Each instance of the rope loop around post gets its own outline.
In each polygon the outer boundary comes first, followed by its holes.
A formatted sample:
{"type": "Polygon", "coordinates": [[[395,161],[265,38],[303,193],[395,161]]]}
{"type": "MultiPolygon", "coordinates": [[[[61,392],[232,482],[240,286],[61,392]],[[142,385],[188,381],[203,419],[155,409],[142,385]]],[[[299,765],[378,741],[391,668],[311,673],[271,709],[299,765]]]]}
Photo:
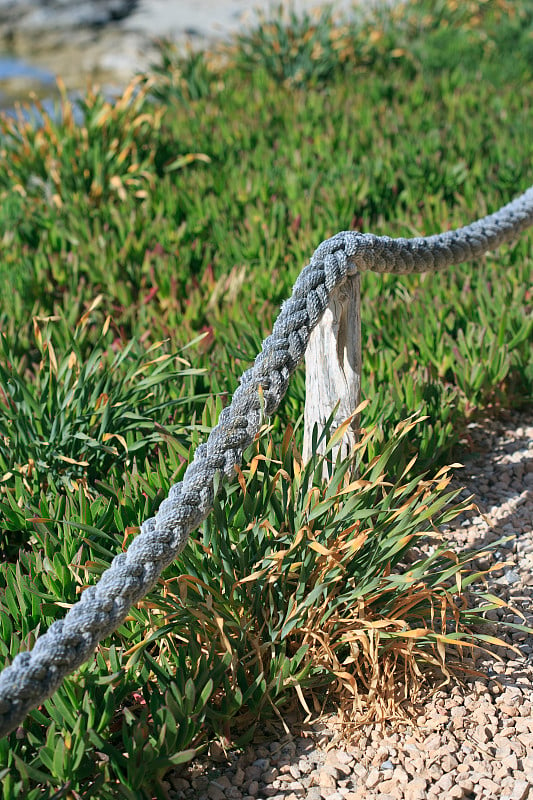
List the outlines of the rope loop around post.
{"type": "Polygon", "coordinates": [[[32,651],[20,653],[0,675],[0,736],[4,736],[20,724],[29,711],[55,692],[64,678],[90,657],[99,641],[112,633],[125,618],[131,606],[140,601],[155,584],[164,568],[170,564],[184,547],[190,534],[207,516],[213,505],[217,473],[229,478],[261,427],[263,416],[274,414],[286,393],[290,377],[303,359],[311,334],[327,308],[331,293],[340,287],[348,276],[365,271],[401,273],[435,271],[479,256],[516,236],[533,223],[533,192],[532,188],[495,213],[466,227],[425,238],[395,239],[350,231],[340,233],[319,245],[308,264],[299,275],[290,298],[284,302],[271,334],[264,342],[252,368],[245,372],[229,406],[222,413],[205,444],[199,446],[180,483],[172,487],[155,516],[142,523],[141,531],[127,551],[116,556],[97,584],[86,589],[64,618],[54,622],[46,633],[38,638],[32,651]]]}

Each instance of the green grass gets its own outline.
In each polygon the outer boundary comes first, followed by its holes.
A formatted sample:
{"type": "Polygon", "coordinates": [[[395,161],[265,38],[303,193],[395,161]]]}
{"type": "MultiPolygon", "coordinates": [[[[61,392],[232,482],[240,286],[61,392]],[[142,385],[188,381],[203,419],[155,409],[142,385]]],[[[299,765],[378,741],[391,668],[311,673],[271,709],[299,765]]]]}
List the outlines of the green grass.
{"type": "MultiPolygon", "coordinates": [[[[114,106],[96,91],[83,98],[81,123],[64,93],[59,114],[38,127],[24,118],[0,120],[0,512],[1,656],[6,663],[65,611],[129,541],[181,474],[256,352],[301,268],[322,239],[349,227],[397,237],[428,234],[463,225],[511,200],[532,182],[533,16],[529,4],[500,0],[432,3],[421,1],[355,23],[276,17],[222,52],[179,59],[168,44],[149,80],[139,79],[114,106]]],[[[171,766],[188,760],[214,737],[240,742],[264,716],[281,714],[297,693],[310,705],[330,699],[348,715],[389,718],[420,697],[435,675],[461,669],[461,653],[491,642],[477,624],[494,600],[482,594],[469,554],[450,551],[437,529],[460,511],[448,487],[447,464],[470,419],[532,404],[532,237],[528,232],[511,246],[436,276],[363,276],[363,442],[354,456],[361,480],[347,491],[349,463],[329,465],[329,482],[323,484],[320,458],[301,464],[304,372],[296,373],[280,412],[250,449],[237,480],[224,489],[214,511],[158,585],[84,667],[0,746],[3,797],[165,797],[159,781],[171,766]],[[421,540],[434,548],[407,567],[403,558],[421,540]]]]}

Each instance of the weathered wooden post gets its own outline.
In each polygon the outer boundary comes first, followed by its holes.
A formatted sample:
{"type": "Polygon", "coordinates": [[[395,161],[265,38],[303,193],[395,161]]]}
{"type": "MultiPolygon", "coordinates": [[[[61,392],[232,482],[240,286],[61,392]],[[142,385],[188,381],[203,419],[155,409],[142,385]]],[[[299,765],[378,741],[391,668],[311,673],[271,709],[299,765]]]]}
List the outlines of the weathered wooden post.
{"type": "MultiPolygon", "coordinates": [[[[342,286],[332,293],[329,304],[320,322],[312,332],[305,356],[306,372],[306,398],[305,402],[303,456],[305,461],[310,458],[312,449],[312,434],[315,423],[320,433],[339,402],[339,406],[335,418],[334,428],[352,415],[360,402],[361,378],[361,325],[360,302],[360,275],[355,275],[347,279],[342,286]]],[[[335,461],[340,447],[342,457],[348,455],[356,442],[356,431],[359,421],[354,418],[341,441],[330,455],[335,461]]],[[[324,442],[318,450],[324,452],[324,442]]]]}

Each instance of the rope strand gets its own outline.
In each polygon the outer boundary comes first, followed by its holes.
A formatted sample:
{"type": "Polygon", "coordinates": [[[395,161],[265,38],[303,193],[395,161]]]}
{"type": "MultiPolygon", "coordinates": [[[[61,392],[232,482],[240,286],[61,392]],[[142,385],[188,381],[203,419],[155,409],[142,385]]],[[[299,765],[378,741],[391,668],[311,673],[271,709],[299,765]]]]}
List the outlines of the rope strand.
{"type": "Polygon", "coordinates": [[[111,634],[125,618],[131,606],[140,601],[155,584],[164,568],[170,564],[184,547],[190,534],[208,515],[213,505],[217,473],[229,479],[262,425],[263,415],[270,416],[275,412],[284,396],[291,376],[303,359],[310,335],[328,305],[331,292],[339,287],[347,277],[361,271],[402,273],[434,271],[477,257],[516,236],[533,223],[533,192],[532,188],[495,213],[466,227],[424,238],[394,239],[350,231],[340,233],[320,245],[296,281],[290,298],[284,302],[271,334],[264,342],[252,368],[244,373],[230,405],[221,412],[218,423],[204,444],[199,446],[181,482],[172,486],[156,515],[143,523],[140,532],[127,551],[116,556],[97,584],[86,589],[64,618],[53,623],[45,634],[38,638],[32,651],[20,653],[0,675],[0,736],[4,736],[20,724],[29,711],[54,693],[64,678],[89,658],[100,640],[111,634]]]}

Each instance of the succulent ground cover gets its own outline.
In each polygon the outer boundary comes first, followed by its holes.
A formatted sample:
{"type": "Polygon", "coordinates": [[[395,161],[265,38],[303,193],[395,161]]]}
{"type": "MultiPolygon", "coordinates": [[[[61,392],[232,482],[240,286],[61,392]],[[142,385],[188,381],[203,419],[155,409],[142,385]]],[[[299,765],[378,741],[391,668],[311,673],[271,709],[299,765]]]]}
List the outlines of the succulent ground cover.
{"type": "MultiPolygon", "coordinates": [[[[501,206],[532,183],[533,14],[527,2],[412,2],[355,22],[278,16],[217,53],[178,58],[170,44],[162,47],[161,64],[112,104],[96,89],[77,102],[65,96],[54,118],[38,110],[0,119],[0,549],[0,650],[3,663],[31,644],[128,543],[181,474],[270,330],[277,308],[319,241],[349,227],[392,236],[425,235],[460,226],[501,206]]],[[[439,530],[464,508],[449,487],[454,448],[475,416],[532,404],[532,238],[528,235],[479,261],[436,275],[393,277],[365,274],[363,281],[363,398],[361,443],[350,462],[331,464],[324,484],[320,457],[301,463],[304,374],[295,375],[281,410],[246,454],[245,462],[183,554],[92,659],[0,746],[3,797],[165,797],[160,781],[170,767],[185,762],[214,738],[242,743],[265,716],[279,717],[295,701],[315,711],[329,700],[366,719],[402,714],[440,676],[472,669],[472,650],[494,644],[479,622],[494,607],[467,555],[451,551],[439,530]],[[433,546],[414,558],[422,537],[433,546]]]]}

